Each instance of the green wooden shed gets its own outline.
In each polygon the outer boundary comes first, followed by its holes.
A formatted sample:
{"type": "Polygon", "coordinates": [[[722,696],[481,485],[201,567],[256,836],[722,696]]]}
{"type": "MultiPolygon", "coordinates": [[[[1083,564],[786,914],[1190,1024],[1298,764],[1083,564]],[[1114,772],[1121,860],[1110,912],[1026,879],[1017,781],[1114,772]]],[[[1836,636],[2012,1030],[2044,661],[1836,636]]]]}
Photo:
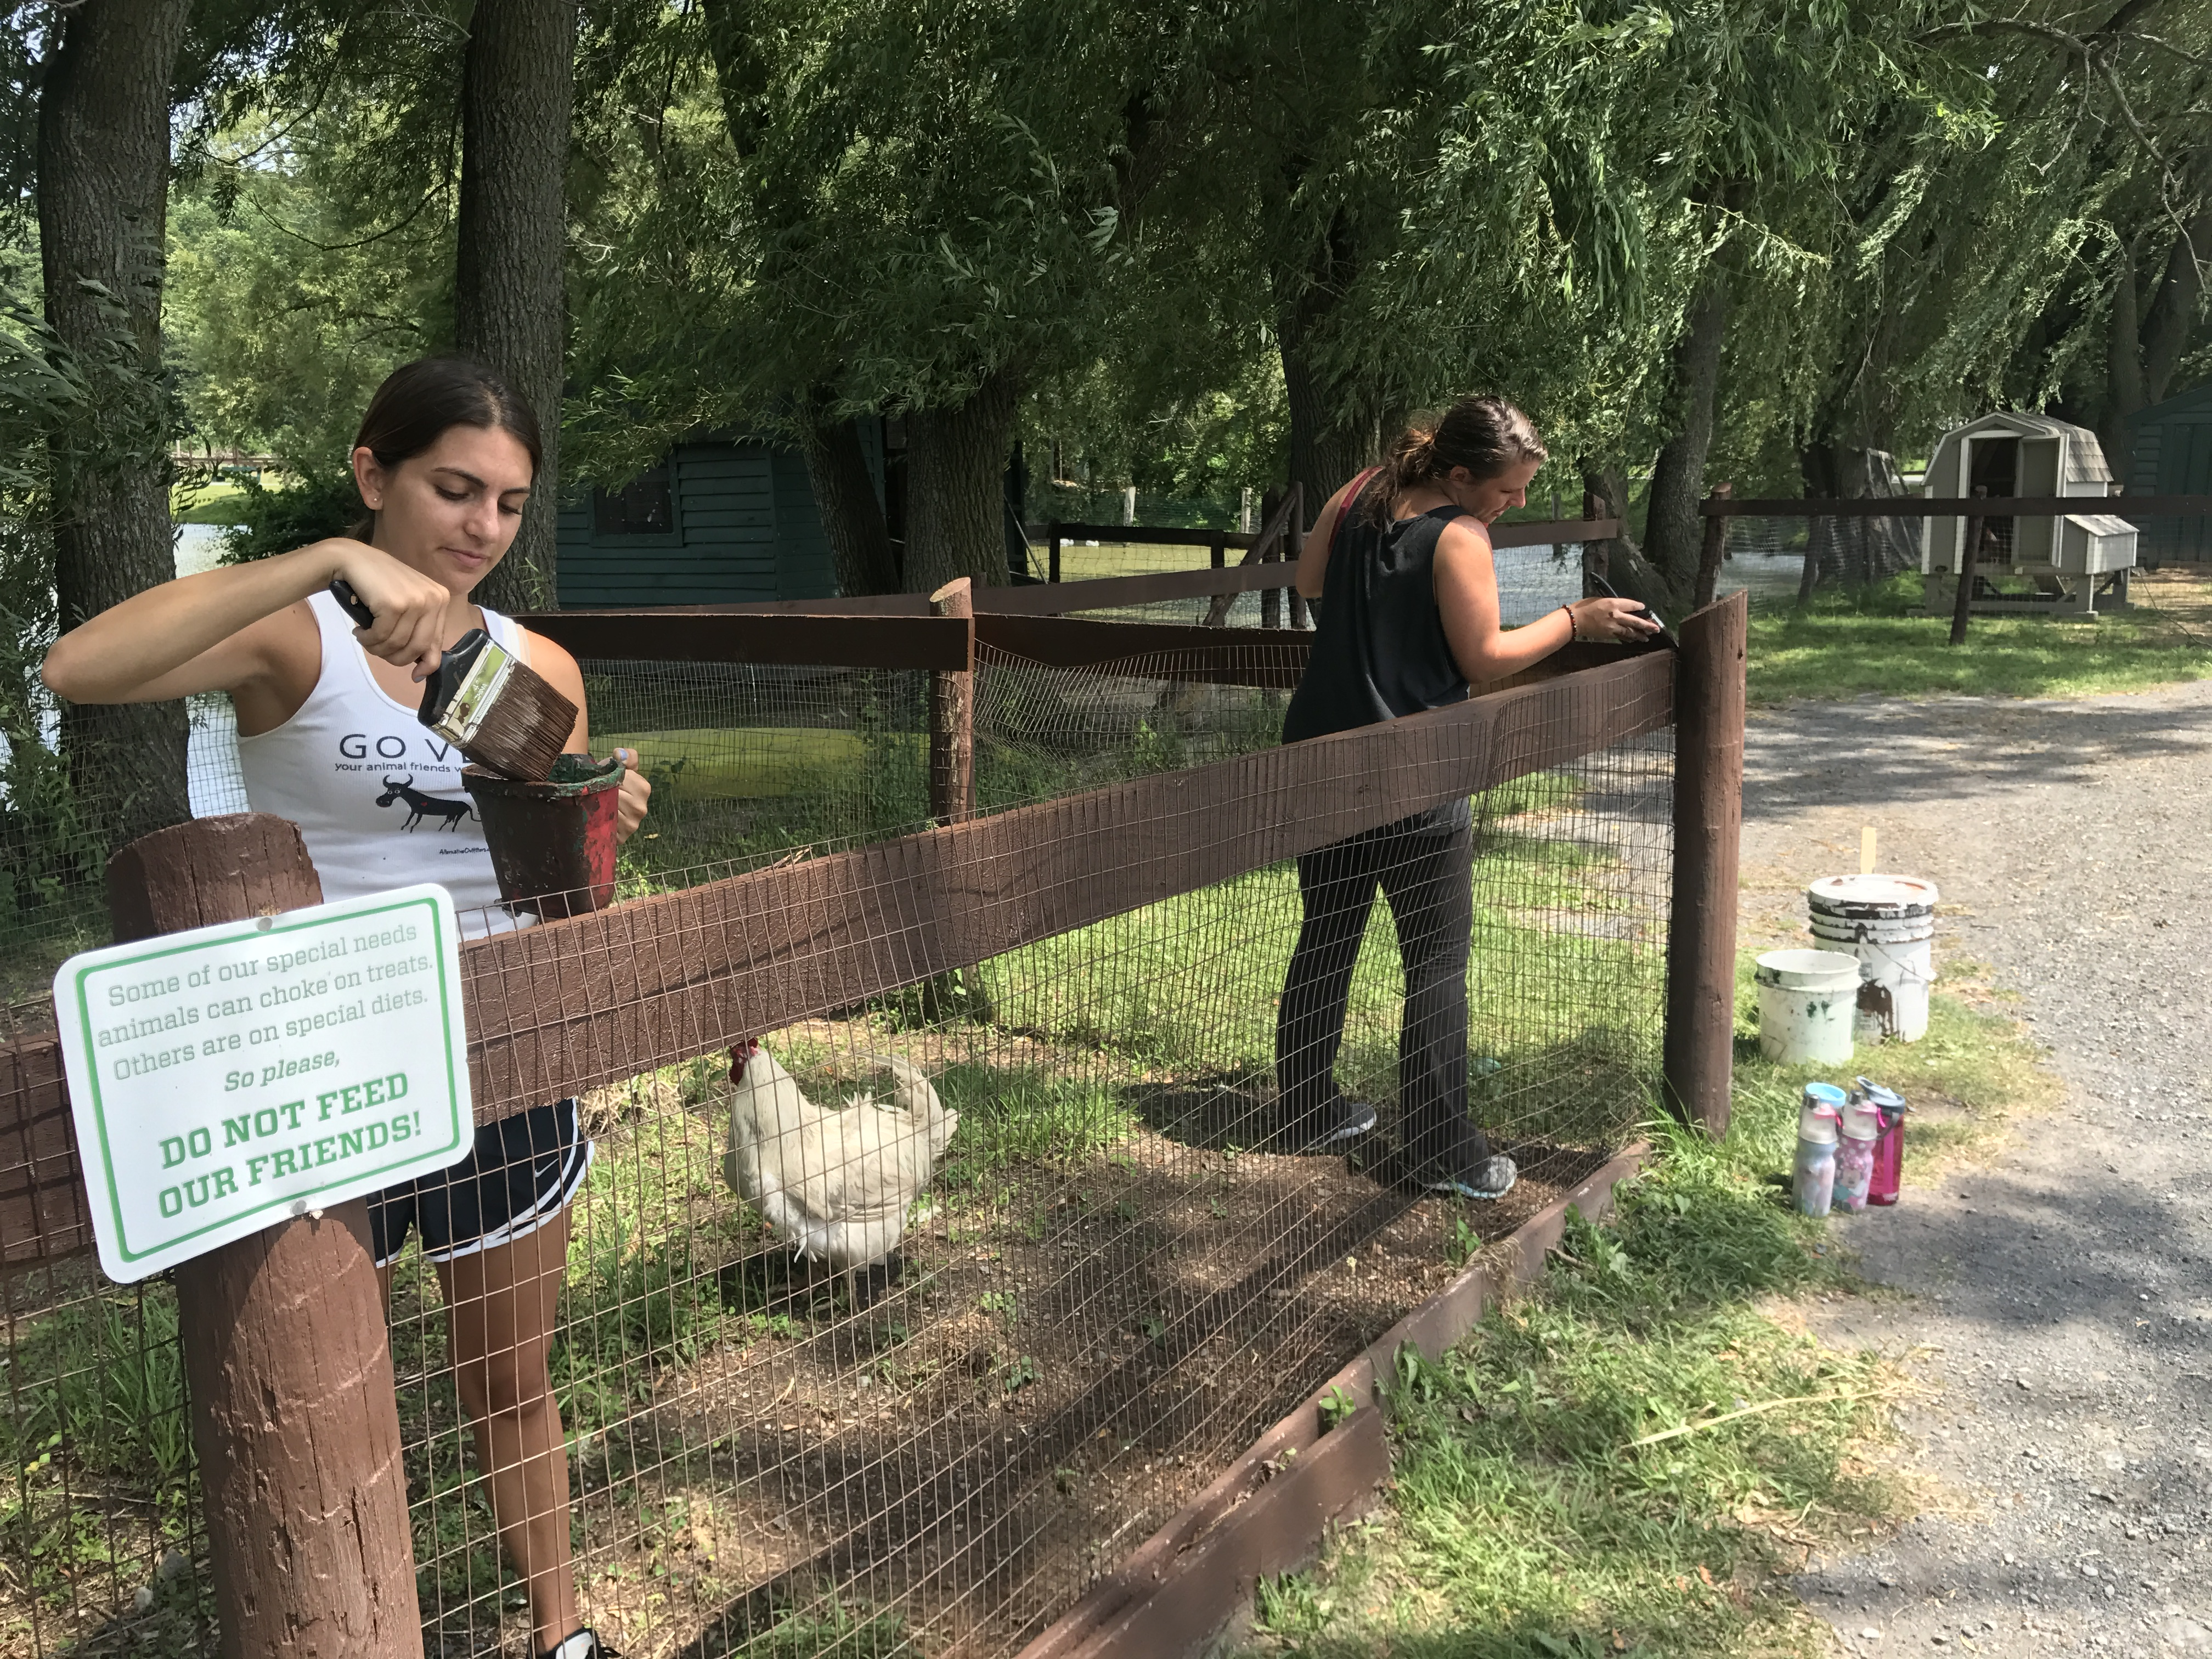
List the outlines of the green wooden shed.
{"type": "MultiPolygon", "coordinates": [[[[559,599],[565,609],[829,598],[837,592],[834,568],[801,458],[795,450],[749,439],[704,435],[674,446],[661,464],[618,489],[593,489],[562,503],[558,521],[559,599]]],[[[879,496],[884,486],[881,422],[861,422],[860,438],[879,496]]]]}
{"type": "MultiPolygon", "coordinates": [[[[2212,381],[2141,410],[2130,422],[2130,451],[2125,478],[2127,495],[2212,494],[2212,381]]],[[[2140,557],[2144,564],[2212,562],[2212,515],[2185,518],[2162,516],[2141,520],[2140,557]]]]}

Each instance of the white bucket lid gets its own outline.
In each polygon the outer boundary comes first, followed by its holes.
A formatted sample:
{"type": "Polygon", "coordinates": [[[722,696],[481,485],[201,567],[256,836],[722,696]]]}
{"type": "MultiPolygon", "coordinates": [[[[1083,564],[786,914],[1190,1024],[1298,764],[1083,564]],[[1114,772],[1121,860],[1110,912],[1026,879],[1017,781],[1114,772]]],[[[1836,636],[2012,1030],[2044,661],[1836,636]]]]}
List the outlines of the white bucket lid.
{"type": "Polygon", "coordinates": [[[1856,956],[1831,951],[1798,949],[1768,952],[1757,958],[1754,978],[1759,982],[1786,989],[1833,993],[1855,988],[1861,978],[1861,966],[1856,956]]]}
{"type": "Polygon", "coordinates": [[[1806,890],[1813,912],[1871,920],[1931,915],[1940,896],[1936,884],[1922,878],[1881,874],[1829,877],[1813,882],[1806,890]]]}

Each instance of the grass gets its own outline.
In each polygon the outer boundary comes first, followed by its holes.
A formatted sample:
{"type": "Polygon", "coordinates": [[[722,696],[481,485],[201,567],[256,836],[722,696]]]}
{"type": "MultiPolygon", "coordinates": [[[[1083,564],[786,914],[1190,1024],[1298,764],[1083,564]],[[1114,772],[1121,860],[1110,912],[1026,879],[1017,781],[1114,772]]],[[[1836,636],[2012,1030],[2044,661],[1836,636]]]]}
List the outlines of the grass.
{"type": "Polygon", "coordinates": [[[1916,697],[1949,693],[2020,697],[2070,696],[2133,690],[2212,675],[2212,655],[2197,621],[2204,600],[2198,584],[2174,574],[2138,574],[2136,593],[2149,603],[2089,620],[2010,615],[1974,617],[1965,646],[1948,646],[1949,618],[1920,615],[1920,579],[1908,574],[1863,592],[1825,592],[1805,611],[1788,608],[1753,612],[1750,625],[1748,694],[1754,704],[1874,695],[1916,697]]]}
{"type": "Polygon", "coordinates": [[[172,518],[175,524],[228,526],[239,521],[238,507],[246,492],[234,483],[216,483],[198,487],[177,486],[172,490],[172,518]]]}
{"type": "MultiPolygon", "coordinates": [[[[1822,1224],[1796,1216],[1769,1176],[1789,1169],[1802,1072],[1768,1066],[1753,1053],[1741,1058],[1734,1129],[1723,1145],[1662,1124],[1662,1160],[1621,1190],[1616,1214],[1601,1228],[1573,1218],[1547,1277],[1528,1298],[1498,1311],[1437,1365],[1405,1356],[1387,1398],[1394,1442],[1395,1486],[1387,1508],[1340,1540],[1315,1571],[1263,1583],[1252,1650],[1304,1659],[1341,1659],[1385,1652],[1401,1659],[1544,1659],[1826,1654],[1828,1634],[1778,1579],[1819,1550],[1881,1530],[1904,1511],[1907,1497],[1878,1471],[1886,1401],[1901,1385],[1874,1355],[1825,1349],[1802,1332],[1789,1298],[1813,1291],[1850,1293],[1855,1284],[1822,1224]]],[[[2014,1021],[1939,995],[1929,1039],[1863,1058],[1863,1070],[1990,1116],[2039,1103],[2049,1087],[2014,1021]]],[[[1907,1172],[1926,1168],[1926,1136],[1915,1127],[1907,1172]]]]}

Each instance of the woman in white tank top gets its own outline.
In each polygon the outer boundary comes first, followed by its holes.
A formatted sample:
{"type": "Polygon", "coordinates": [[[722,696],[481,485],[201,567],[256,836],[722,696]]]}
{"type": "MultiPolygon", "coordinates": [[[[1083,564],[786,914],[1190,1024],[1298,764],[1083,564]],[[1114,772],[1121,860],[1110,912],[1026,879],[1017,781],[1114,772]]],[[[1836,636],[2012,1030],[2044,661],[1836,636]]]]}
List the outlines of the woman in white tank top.
{"type": "MultiPolygon", "coordinates": [[[[519,925],[501,904],[483,835],[460,782],[462,759],[415,719],[422,680],[463,633],[478,626],[526,659],[581,710],[567,749],[588,750],[588,716],[580,672],[568,653],[468,597],[513,544],[541,454],[538,425],[528,405],[485,368],[454,360],[424,360],[394,371],[374,397],[353,448],[354,472],[369,516],[351,538],[331,538],[276,557],[186,577],[137,595],[61,637],[46,659],[46,683],[71,702],[119,704],[222,690],[234,701],[249,804],[298,823],[328,899],[428,880],[447,886],[471,937],[519,925]],[[354,629],[326,589],[343,576],[376,617],[374,628],[354,629]]],[[[392,1261],[417,1228],[445,1290],[456,1388],[471,1418],[504,1547],[528,1584],[536,1650],[553,1659],[593,1659],[608,1651],[580,1621],[571,1566],[568,1461],[547,1365],[568,1249],[568,1207],[592,1160],[571,1100],[537,1108],[480,1129],[471,1155],[451,1170],[389,1189],[370,1200],[372,1242],[388,1294],[392,1261]]],[[[643,819],[650,789],[625,750],[619,834],[626,839],[643,819]]]]}

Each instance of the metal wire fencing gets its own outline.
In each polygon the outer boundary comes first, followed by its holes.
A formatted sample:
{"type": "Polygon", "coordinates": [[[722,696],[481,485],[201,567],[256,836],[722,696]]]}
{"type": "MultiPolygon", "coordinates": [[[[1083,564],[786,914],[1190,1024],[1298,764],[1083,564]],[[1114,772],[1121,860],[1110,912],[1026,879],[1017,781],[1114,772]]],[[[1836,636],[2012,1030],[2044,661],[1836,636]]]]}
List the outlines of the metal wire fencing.
{"type": "MultiPolygon", "coordinates": [[[[469,956],[480,1116],[505,1121],[573,1097],[576,1128],[550,1131],[568,1207],[519,1203],[494,1247],[429,1261],[427,1225],[392,1262],[391,1328],[427,1653],[534,1653],[556,1589],[626,1655],[1014,1653],[1276,1420],[1494,1238],[1590,1170],[1650,1112],[1664,993],[1672,758],[1663,672],[1578,675],[1394,728],[1278,748],[1285,645],[1234,641],[1204,656],[1065,670],[978,653],[975,821],[927,829],[923,676],[588,664],[594,730],[666,769],[622,902],[599,915],[494,939],[469,956]],[[1441,1121],[1476,1122],[1521,1168],[1510,1194],[1480,1206],[1421,1195],[1423,1135],[1441,1121]],[[1306,1146],[1317,1113],[1284,1079],[1377,1109],[1380,1124],[1346,1154],[1306,1146]],[[548,1379],[560,1426],[527,1425],[536,1376],[548,1379]]],[[[165,1286],[119,1291],[82,1260],[39,1263],[9,1279],[6,1434],[19,1476],[0,1533],[0,1653],[198,1652],[211,1642],[173,1319],[165,1286]]]]}

